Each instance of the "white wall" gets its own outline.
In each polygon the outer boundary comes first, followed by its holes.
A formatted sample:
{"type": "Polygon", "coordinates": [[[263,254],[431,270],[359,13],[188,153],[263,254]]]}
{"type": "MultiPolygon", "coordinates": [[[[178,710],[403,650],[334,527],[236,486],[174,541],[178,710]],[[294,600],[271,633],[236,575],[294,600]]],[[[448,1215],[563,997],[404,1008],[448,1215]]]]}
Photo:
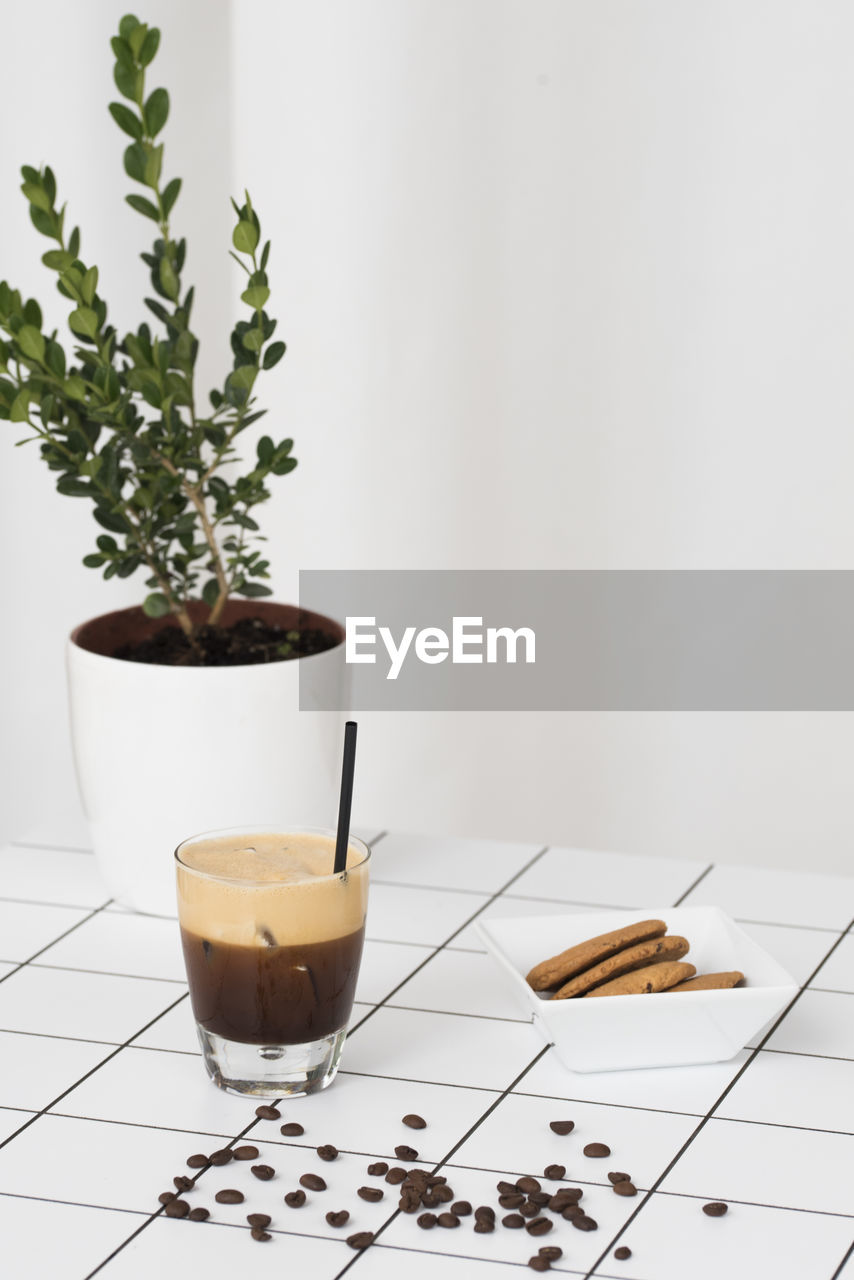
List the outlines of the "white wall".
{"type": "MultiPolygon", "coordinates": [[[[229,227],[208,212],[227,190],[228,118],[232,118],[232,187],[248,185],[274,242],[271,304],[290,352],[261,393],[272,410],[264,429],[295,435],[300,468],[280,483],[267,514],[278,596],[294,595],[298,567],[851,568],[850,478],[854,461],[854,181],[852,48],[854,8],[843,0],[319,0],[232,0],[231,6],[181,2],[150,7],[182,67],[155,64],[176,98],[166,146],[174,170],[192,177],[198,193],[181,208],[201,283],[211,292],[210,334],[224,333],[228,281],[218,274],[229,227]],[[200,17],[216,36],[203,61],[194,50],[200,17]]],[[[358,816],[384,825],[847,870],[851,841],[848,768],[854,736],[850,715],[450,715],[362,716],[358,816]]],[[[34,455],[8,450],[0,508],[12,593],[40,628],[36,638],[16,621],[4,644],[9,655],[5,773],[10,831],[47,790],[69,793],[65,723],[59,717],[62,636],[76,619],[135,597],[133,584],[117,588],[74,566],[89,545],[86,514],[53,495],[34,455]],[[32,519],[37,529],[24,566],[17,548],[32,519]]],[[[103,111],[106,78],[69,76],[67,50],[81,21],[52,0],[52,26],[36,15],[13,17],[25,55],[11,67],[26,93],[28,65],[46,24],[54,40],[53,110],[39,109],[2,142],[2,180],[8,192],[19,160],[49,153],[77,167],[81,215],[107,233],[107,198],[123,222],[111,250],[123,298],[132,299],[140,278],[120,266],[141,230],[121,207],[117,132],[103,111]],[[85,193],[84,166],[98,175],[97,198],[85,193]]],[[[102,48],[120,6],[88,0],[86,47],[102,48]]],[[[21,209],[1,206],[2,241],[38,250],[21,209]]],[[[9,269],[33,283],[17,246],[9,269]]]]}

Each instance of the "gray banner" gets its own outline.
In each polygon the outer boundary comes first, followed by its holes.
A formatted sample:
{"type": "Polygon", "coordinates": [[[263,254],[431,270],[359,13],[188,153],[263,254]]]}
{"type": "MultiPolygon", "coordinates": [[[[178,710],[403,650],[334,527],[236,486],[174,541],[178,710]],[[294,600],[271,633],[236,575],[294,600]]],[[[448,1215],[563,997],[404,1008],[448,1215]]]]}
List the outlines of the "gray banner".
{"type": "Polygon", "coordinates": [[[854,710],[854,571],[303,571],[300,575],[300,606],[334,617],[347,627],[346,660],[350,683],[349,710],[623,710],[627,711],[854,710]]]}

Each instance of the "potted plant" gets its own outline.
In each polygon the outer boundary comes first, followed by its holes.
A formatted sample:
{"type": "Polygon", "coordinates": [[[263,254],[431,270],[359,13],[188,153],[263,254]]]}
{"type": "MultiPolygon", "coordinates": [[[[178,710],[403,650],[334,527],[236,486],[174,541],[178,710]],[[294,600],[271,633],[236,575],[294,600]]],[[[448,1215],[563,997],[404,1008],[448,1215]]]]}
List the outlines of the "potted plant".
{"type": "Polygon", "coordinates": [[[182,180],[164,180],[162,133],[170,109],[165,88],[146,89],[146,79],[161,33],[127,14],[112,40],[115,84],[123,100],[110,103],[110,114],[127,137],[123,169],[137,187],[125,200],[157,229],[152,249],[144,255],[154,296],[144,299],[151,319],[123,337],[110,325],[95,266],[82,256],[79,228],[69,229],[52,169],[23,166],[23,188],[34,227],[52,243],[42,259],[68,304],[71,347],[43,327],[41,307],[0,282],[0,417],[26,428],[25,440],[36,441],[62,495],[91,501],[98,530],[95,547],[83,562],[108,578],[144,573],[147,591],[141,606],[90,619],[72,632],[67,649],[72,736],[80,789],[101,868],[116,899],[139,910],[174,913],[171,849],[194,830],[274,820],[329,822],[338,718],[326,712],[299,712],[298,668],[305,707],[313,690],[343,679],[343,629],[328,619],[267,601],[269,569],[254,512],[270,495],[269,482],[294,470],[293,440],[261,436],[249,464],[241,467],[237,441],[265,412],[256,407],[256,383],[286,352],[268,312],[270,246],[248,194],[236,204],[231,254],[247,276],[241,298],[247,310],[231,332],[232,368],[204,406],[198,400],[194,372],[199,344],[192,327],[193,290],[182,283],[186,241],[175,237],[169,223],[182,180]]]}

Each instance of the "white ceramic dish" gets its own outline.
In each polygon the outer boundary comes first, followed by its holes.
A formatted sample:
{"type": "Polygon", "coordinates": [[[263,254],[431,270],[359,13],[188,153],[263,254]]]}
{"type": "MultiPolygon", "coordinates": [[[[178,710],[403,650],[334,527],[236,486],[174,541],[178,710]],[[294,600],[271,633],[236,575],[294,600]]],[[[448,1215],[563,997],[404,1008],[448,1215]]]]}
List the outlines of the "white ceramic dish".
{"type": "Polygon", "coordinates": [[[679,907],[504,919],[493,918],[477,923],[478,931],[515,992],[520,1005],[568,1069],[581,1072],[706,1063],[729,1059],[778,1015],[799,989],[788,973],[724,913],[715,907],[679,907]],[[553,1001],[530,989],[524,976],[542,960],[580,942],[628,923],[653,918],[666,921],[669,933],[683,935],[691,945],[685,959],[695,965],[698,974],[738,969],[745,974],[746,985],[732,989],[553,1001]]]}

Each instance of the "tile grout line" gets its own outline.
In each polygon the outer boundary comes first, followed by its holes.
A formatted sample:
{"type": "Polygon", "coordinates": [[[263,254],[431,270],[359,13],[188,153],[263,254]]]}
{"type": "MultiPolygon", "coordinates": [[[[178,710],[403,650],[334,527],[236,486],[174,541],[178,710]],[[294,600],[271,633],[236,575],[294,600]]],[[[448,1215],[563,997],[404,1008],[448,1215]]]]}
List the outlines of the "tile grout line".
{"type": "MultiPolygon", "coordinates": [[[[658,1188],[707,1124],[718,1108],[758,1056],[766,1042],[774,1033],[800,999],[807,987],[840,944],[844,936],[844,931],[836,939],[813,971],[806,983],[798,991],[774,1022],[745,1062],[736,1073],[662,1172],[587,1272],[584,1280],[591,1280],[597,1270],[605,1260],[609,1252],[650,1200],[658,1188]]],[[[847,928],[854,927],[853,919],[847,928]]]]}
{"type": "Polygon", "coordinates": [[[548,846],[544,846],[507,881],[497,890],[468,918],[456,929],[401,981],[388,992],[385,997],[358,1021],[348,1032],[348,1038],[362,1026],[404,986],[439,954],[485,910],[497,900],[510,886],[533,866],[548,851],[548,846]]]}
{"type": "Polygon", "coordinates": [[[99,906],[90,910],[86,916],[55,937],[49,942],[37,950],[23,961],[18,963],[9,973],[0,977],[0,983],[4,982],[34,961],[37,957],[45,952],[102,912],[113,902],[111,897],[99,906]]]}
{"type": "Polygon", "coordinates": [[[829,1280],[840,1280],[847,1263],[854,1253],[854,1240],[852,1242],[839,1264],[829,1278],[829,1280]]]}
{"type": "MultiPolygon", "coordinates": [[[[505,1098],[511,1094],[515,1087],[541,1059],[551,1046],[545,1045],[511,1082],[491,1103],[455,1144],[450,1149],[443,1158],[434,1164],[430,1174],[435,1174],[448,1163],[456,1152],[496,1109],[505,1098]]],[[[401,1210],[398,1206],[373,1234],[370,1248],[376,1240],[400,1215],[401,1210]]],[[[369,1251],[365,1249],[355,1254],[335,1276],[332,1280],[339,1280],[369,1251]]]]}
{"type": "Polygon", "coordinates": [[[694,881],[673,903],[673,907],[678,907],[700,884],[714,868],[715,864],[711,862],[697,877],[694,881]]]}

